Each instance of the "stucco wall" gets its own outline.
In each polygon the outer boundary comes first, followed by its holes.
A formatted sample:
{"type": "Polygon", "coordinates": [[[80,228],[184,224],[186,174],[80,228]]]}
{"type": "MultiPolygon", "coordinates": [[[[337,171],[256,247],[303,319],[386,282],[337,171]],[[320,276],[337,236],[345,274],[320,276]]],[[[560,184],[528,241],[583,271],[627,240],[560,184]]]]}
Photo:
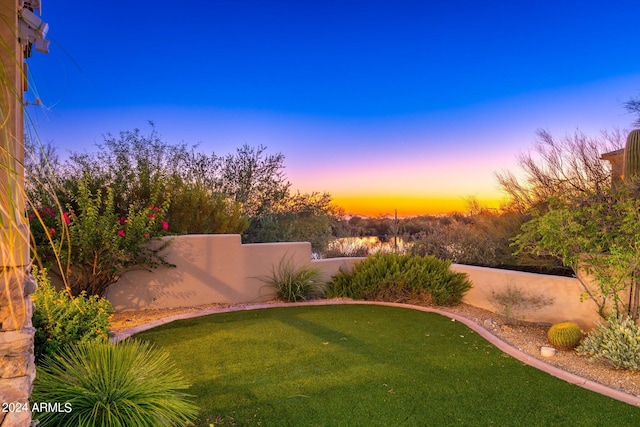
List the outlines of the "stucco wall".
{"type": "Polygon", "coordinates": [[[599,319],[596,305],[590,299],[582,302],[580,296],[584,292],[579,280],[572,278],[496,269],[456,264],[452,264],[451,270],[468,274],[473,286],[463,299],[464,303],[495,312],[496,308],[490,301],[492,293],[499,293],[504,291],[509,287],[520,289],[525,295],[541,295],[553,299],[553,303],[549,305],[536,310],[523,310],[518,317],[526,321],[555,323],[565,321],[572,321],[577,323],[584,329],[591,329],[599,319]]]}
{"type": "Polygon", "coordinates": [[[306,265],[311,258],[311,244],[306,242],[258,244],[241,244],[240,235],[189,235],[166,238],[171,242],[165,253],[167,262],[175,265],[175,268],[158,268],[151,271],[138,270],[125,273],[118,282],[108,288],[107,297],[113,304],[116,311],[179,307],[217,303],[243,303],[267,301],[273,298],[273,293],[260,278],[270,274],[273,266],[277,266],[281,259],[290,257],[295,265],[306,265]]]}
{"type": "MultiPolygon", "coordinates": [[[[167,238],[171,241],[165,258],[177,268],[161,268],[150,271],[134,271],[126,273],[118,282],[109,288],[107,295],[117,311],[193,306],[214,303],[226,303],[233,304],[263,302],[274,298],[274,291],[258,278],[269,275],[282,259],[290,258],[297,267],[311,263],[321,270],[327,280],[341,268],[350,268],[363,258],[339,258],[320,260],[311,260],[311,245],[305,242],[287,243],[241,244],[240,235],[190,235],[167,238]]],[[[453,264],[450,269],[468,274],[473,286],[464,299],[465,303],[496,312],[490,300],[492,292],[501,292],[509,286],[516,287],[529,294],[540,294],[554,299],[552,304],[535,311],[523,311],[520,317],[530,321],[555,323],[568,320],[577,322],[585,329],[591,328],[598,319],[595,305],[590,301],[580,302],[581,286],[577,279],[453,264]]]]}

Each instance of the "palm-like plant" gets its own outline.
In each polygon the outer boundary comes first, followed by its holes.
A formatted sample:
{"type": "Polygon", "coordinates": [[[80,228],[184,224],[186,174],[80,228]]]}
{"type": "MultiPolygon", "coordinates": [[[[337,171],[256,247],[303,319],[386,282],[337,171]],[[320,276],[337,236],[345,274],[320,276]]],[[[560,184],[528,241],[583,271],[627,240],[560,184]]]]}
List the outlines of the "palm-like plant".
{"type": "Polygon", "coordinates": [[[131,340],[114,344],[91,342],[68,347],[58,355],[46,358],[37,372],[32,398],[33,402],[59,402],[67,405],[61,411],[53,412],[34,413],[34,417],[40,420],[42,426],[76,427],[81,426],[148,427],[187,425],[196,417],[197,409],[189,400],[190,396],[182,391],[189,386],[170,359],[167,352],[152,347],[149,343],[131,340]]]}

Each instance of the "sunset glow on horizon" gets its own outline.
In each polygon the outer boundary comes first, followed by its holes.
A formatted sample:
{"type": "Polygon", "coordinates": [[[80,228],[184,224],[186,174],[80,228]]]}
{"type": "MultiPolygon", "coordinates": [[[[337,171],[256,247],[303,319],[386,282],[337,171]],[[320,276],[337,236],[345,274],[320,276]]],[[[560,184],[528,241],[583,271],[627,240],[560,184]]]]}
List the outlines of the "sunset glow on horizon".
{"type": "MultiPolygon", "coordinates": [[[[468,210],[468,201],[465,197],[438,198],[422,197],[408,198],[404,198],[391,195],[387,195],[364,197],[343,197],[337,194],[333,199],[334,204],[344,209],[345,214],[359,216],[375,217],[380,216],[393,215],[397,212],[398,217],[407,217],[425,215],[435,215],[455,213],[466,213],[468,210]]],[[[498,209],[501,205],[502,200],[498,199],[482,199],[478,198],[477,201],[484,207],[490,209],[498,209]]]]}
{"type": "Polygon", "coordinates": [[[623,108],[625,101],[640,94],[640,56],[631,54],[640,43],[636,22],[640,4],[632,0],[609,6],[587,1],[545,2],[536,5],[502,2],[394,2],[349,0],[330,3],[249,0],[201,2],[187,7],[169,2],[113,0],[107,8],[91,1],[78,8],[60,1],[46,5],[42,19],[49,24],[50,53],[29,58],[28,130],[43,143],[53,143],[63,157],[71,151],[93,151],[105,134],[138,129],[148,134],[150,120],[164,142],[198,146],[199,151],[224,156],[245,144],[285,155],[285,173],[295,192],[328,192],[346,213],[372,216],[395,213],[405,216],[467,211],[467,198],[474,197],[484,206],[497,209],[503,201],[494,173],[517,170],[517,155],[531,148],[540,127],[558,136],[578,130],[593,136],[605,129],[628,128],[633,119],[623,108]]]}

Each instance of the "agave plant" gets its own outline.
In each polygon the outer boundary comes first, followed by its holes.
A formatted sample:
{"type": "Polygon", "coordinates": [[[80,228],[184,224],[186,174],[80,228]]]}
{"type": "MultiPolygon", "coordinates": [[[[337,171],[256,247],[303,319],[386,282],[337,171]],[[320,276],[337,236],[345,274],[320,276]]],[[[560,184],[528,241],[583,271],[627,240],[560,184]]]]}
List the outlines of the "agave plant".
{"type": "Polygon", "coordinates": [[[167,352],[155,348],[148,343],[134,340],[127,340],[117,344],[90,342],[68,347],[57,355],[46,358],[38,369],[32,397],[32,402],[60,402],[60,410],[40,413],[34,411],[33,417],[40,420],[40,426],[76,427],[80,426],[147,427],[189,425],[197,413],[197,409],[190,401],[190,396],[182,391],[188,388],[188,384],[170,360],[167,352]]]}

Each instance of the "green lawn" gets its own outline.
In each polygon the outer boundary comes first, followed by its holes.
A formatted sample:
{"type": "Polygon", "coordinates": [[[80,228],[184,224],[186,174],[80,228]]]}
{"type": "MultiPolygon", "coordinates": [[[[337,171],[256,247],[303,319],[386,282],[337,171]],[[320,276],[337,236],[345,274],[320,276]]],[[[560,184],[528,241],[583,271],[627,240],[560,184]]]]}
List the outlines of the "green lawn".
{"type": "Polygon", "coordinates": [[[323,426],[605,426],[631,426],[640,424],[640,409],[569,384],[528,366],[502,353],[461,323],[436,314],[394,307],[363,305],[338,305],[277,308],[217,314],[199,318],[174,322],[139,334],[138,338],[151,341],[169,350],[179,367],[192,383],[191,390],[201,411],[197,425],[323,426]]]}

